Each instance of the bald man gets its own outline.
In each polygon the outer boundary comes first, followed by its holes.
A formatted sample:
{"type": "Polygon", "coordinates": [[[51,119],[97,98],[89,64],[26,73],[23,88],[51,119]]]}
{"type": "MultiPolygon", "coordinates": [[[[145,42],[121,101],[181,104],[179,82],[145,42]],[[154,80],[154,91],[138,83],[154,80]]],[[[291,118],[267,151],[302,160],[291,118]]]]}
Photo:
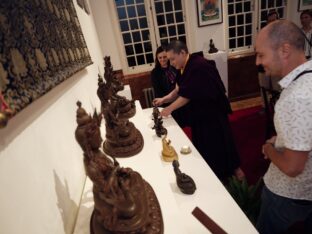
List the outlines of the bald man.
{"type": "Polygon", "coordinates": [[[279,82],[283,90],[275,108],[274,122],[277,135],[266,142],[263,146],[263,153],[265,158],[271,161],[269,168],[264,177],[264,181],[265,185],[262,193],[262,204],[257,226],[258,232],[267,234],[283,233],[295,222],[305,220],[307,233],[312,233],[311,223],[312,217],[312,61],[307,61],[304,52],[304,47],[305,39],[299,28],[294,23],[284,20],[279,20],[271,23],[261,30],[256,40],[256,64],[264,67],[266,76],[276,77],[281,79],[279,82]]]}

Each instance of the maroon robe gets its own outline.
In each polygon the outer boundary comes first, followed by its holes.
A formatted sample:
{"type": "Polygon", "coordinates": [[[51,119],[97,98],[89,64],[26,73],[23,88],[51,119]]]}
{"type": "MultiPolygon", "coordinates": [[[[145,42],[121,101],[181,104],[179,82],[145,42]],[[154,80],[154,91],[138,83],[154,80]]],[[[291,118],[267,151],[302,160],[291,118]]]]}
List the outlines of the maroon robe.
{"type": "Polygon", "coordinates": [[[209,61],[198,55],[191,55],[185,67],[182,76],[180,73],[177,77],[177,81],[179,88],[179,96],[184,97],[190,100],[189,104],[190,110],[190,123],[192,130],[192,140],[194,145],[219,179],[223,180],[234,173],[234,170],[240,166],[240,160],[232,135],[228,118],[228,114],[231,113],[231,108],[228,100],[225,94],[225,89],[214,61],[209,61]]]}

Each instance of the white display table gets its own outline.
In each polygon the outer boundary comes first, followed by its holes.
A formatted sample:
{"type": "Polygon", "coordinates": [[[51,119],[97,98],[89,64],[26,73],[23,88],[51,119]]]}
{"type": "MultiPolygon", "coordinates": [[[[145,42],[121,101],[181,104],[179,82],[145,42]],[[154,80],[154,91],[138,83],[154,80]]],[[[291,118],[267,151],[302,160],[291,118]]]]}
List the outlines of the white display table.
{"type": "Polygon", "coordinates": [[[214,60],[216,63],[216,65],[226,90],[228,96],[228,72],[227,53],[224,51],[220,51],[220,50],[216,53],[209,54],[208,52],[204,52],[204,57],[209,60],[214,60]]]}
{"type": "MultiPolygon", "coordinates": [[[[147,181],[151,184],[157,196],[161,207],[164,223],[164,234],[188,233],[193,234],[210,233],[191,213],[196,206],[200,208],[212,219],[218,224],[228,233],[246,233],[250,234],[258,232],[253,226],[217,178],[182,130],[171,117],[164,118],[164,126],[168,131],[168,137],[171,141],[171,145],[175,148],[179,155],[180,169],[194,179],[197,189],[193,195],[185,195],[178,189],[172,164],[162,161],[161,156],[162,144],[161,139],[156,136],[155,131],[151,129],[153,125],[153,121],[151,117],[152,109],[141,110],[138,102],[136,102],[137,110],[136,116],[130,119],[141,132],[144,138],[144,148],[138,155],[128,158],[117,159],[122,167],[130,167],[134,170],[138,171],[143,177],[147,181]],[[183,145],[190,145],[192,152],[188,155],[183,155],[178,153],[183,145]]],[[[81,202],[74,234],[89,234],[89,226],[91,214],[93,209],[92,184],[89,179],[87,180],[81,202]]],[[[101,127],[102,136],[104,136],[103,127],[101,127]]]]}

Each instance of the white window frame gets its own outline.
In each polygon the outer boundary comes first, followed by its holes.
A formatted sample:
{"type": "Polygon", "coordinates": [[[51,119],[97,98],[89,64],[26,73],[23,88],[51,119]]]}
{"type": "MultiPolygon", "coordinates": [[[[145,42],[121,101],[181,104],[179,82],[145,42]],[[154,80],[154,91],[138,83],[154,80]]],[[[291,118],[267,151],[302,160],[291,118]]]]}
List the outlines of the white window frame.
{"type": "MultiPolygon", "coordinates": [[[[154,67],[154,63],[141,65],[133,67],[129,67],[128,64],[126,54],[124,49],[124,45],[122,37],[122,33],[119,24],[119,19],[116,10],[115,3],[113,0],[109,0],[109,6],[111,10],[112,16],[112,22],[116,40],[117,38],[117,45],[121,61],[122,70],[124,75],[136,74],[151,71],[154,67]]],[[[153,0],[144,0],[145,9],[146,13],[148,27],[150,31],[151,42],[153,50],[153,56],[155,56],[155,52],[158,46],[159,46],[158,42],[160,39],[155,11],[154,2],[153,0]]],[[[189,40],[186,19],[186,12],[184,0],[181,0],[184,23],[185,33],[187,44],[189,40]]]]}

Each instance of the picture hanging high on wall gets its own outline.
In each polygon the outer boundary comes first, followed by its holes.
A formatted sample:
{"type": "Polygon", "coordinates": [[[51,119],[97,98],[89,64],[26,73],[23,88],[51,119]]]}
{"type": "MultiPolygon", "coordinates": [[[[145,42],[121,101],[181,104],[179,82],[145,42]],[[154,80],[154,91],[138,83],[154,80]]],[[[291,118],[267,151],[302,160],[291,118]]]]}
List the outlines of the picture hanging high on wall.
{"type": "Polygon", "coordinates": [[[222,4],[222,0],[196,0],[197,6],[197,10],[198,26],[201,27],[209,25],[218,24],[223,22],[222,4]]]}
{"type": "Polygon", "coordinates": [[[91,59],[72,0],[31,0],[29,1],[0,1],[0,94],[5,102],[15,114],[20,111],[35,100],[74,74],[92,63],[91,59]]]}
{"type": "Polygon", "coordinates": [[[312,0],[298,0],[298,11],[309,10],[311,10],[312,8],[312,0]]]}

